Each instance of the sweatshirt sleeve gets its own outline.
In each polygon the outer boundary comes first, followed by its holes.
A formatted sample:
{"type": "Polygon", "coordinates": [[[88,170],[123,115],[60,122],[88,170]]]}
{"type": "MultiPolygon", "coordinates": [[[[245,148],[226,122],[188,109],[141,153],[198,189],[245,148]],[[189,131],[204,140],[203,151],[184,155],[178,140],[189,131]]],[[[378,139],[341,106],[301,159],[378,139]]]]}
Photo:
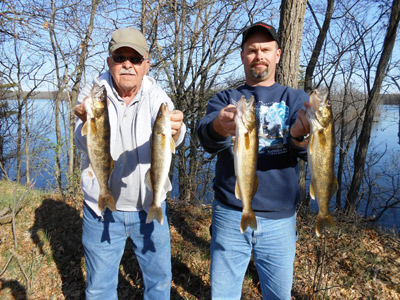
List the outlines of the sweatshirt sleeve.
{"type": "Polygon", "coordinates": [[[214,130],[213,125],[213,120],[217,117],[220,110],[225,107],[230,103],[228,94],[226,92],[222,92],[215,95],[208,103],[206,115],[202,118],[200,120],[197,127],[197,133],[201,144],[206,151],[210,153],[215,153],[225,149],[229,147],[231,143],[231,136],[225,137],[221,136],[214,130]]]}
{"type": "MultiPolygon", "coordinates": [[[[78,148],[83,151],[87,153],[87,148],[86,137],[82,136],[81,131],[83,124],[82,120],[81,120],[77,117],[76,116],[75,135],[75,143],[77,147],[78,148]]],[[[77,105],[79,105],[83,102],[84,98],[90,95],[90,91],[92,87],[93,83],[90,83],[83,88],[80,93],[77,100],[77,105]]]]}
{"type": "MultiPolygon", "coordinates": [[[[301,90],[297,90],[296,96],[297,96],[293,106],[294,108],[293,113],[290,120],[290,127],[294,124],[296,119],[298,115],[298,110],[301,109],[305,110],[305,108],[304,103],[309,101],[309,97],[308,94],[301,90]]],[[[307,161],[307,146],[300,147],[295,144],[290,136],[288,136],[288,147],[291,154],[305,161],[307,161]]]]}

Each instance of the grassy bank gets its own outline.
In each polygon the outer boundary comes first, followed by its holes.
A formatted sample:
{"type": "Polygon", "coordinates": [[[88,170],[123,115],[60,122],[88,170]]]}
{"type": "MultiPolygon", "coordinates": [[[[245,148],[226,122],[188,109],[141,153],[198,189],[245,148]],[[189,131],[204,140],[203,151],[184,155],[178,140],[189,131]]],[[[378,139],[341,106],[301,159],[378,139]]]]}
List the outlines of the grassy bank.
{"type": "MultiPolygon", "coordinates": [[[[81,243],[81,199],[69,199],[65,204],[57,195],[47,194],[31,191],[25,194],[25,189],[20,186],[0,181],[0,299],[83,299],[85,282],[85,268],[81,243]],[[21,200],[12,218],[14,202],[21,200]]],[[[292,299],[400,299],[400,238],[393,234],[383,233],[365,226],[354,220],[350,222],[338,216],[338,232],[325,239],[316,238],[314,232],[315,215],[298,214],[298,239],[292,299]]],[[[210,299],[209,259],[209,227],[211,223],[211,207],[206,205],[193,206],[169,200],[172,246],[172,262],[173,268],[172,299],[210,299]]],[[[143,285],[138,265],[131,248],[131,242],[128,242],[121,264],[119,279],[119,299],[142,299],[143,285]]],[[[251,261],[243,285],[243,299],[261,299],[255,266],[251,261]]]]}

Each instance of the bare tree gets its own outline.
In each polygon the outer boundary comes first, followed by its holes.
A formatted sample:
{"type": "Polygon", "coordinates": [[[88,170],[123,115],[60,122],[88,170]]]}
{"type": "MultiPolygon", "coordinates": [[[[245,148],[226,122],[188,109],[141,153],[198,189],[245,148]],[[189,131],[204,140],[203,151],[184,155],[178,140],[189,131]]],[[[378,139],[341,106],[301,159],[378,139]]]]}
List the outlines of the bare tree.
{"type": "MultiPolygon", "coordinates": [[[[303,29],[304,18],[307,1],[298,1],[294,0],[292,1],[282,1],[281,6],[280,23],[279,28],[280,44],[282,51],[281,59],[277,69],[277,82],[281,84],[295,88],[298,88],[299,70],[299,63],[303,29]]],[[[300,171],[299,182],[301,193],[301,199],[306,199],[306,181],[305,162],[301,160],[299,161],[300,171]]]]}
{"type": "Polygon", "coordinates": [[[312,91],[313,87],[313,83],[312,81],[317,62],[319,56],[327,35],[332,17],[334,8],[334,0],[327,0],[327,6],[324,21],[322,27],[320,25],[316,17],[310,2],[306,2],[317,25],[319,29],[319,33],[310,59],[307,66],[305,74],[305,84],[304,89],[309,95],[312,91]]]}
{"type": "Polygon", "coordinates": [[[280,62],[277,69],[277,82],[290,87],[296,88],[298,87],[300,54],[302,39],[303,27],[305,12],[307,1],[305,0],[290,0],[290,1],[281,1],[281,9],[279,29],[280,42],[282,51],[280,62]]]}
{"type": "Polygon", "coordinates": [[[50,53],[52,54],[55,67],[56,81],[55,108],[56,145],[54,150],[56,163],[56,181],[59,192],[63,195],[64,187],[62,177],[63,169],[61,152],[63,145],[67,145],[66,150],[67,163],[64,167],[68,170],[67,185],[70,189],[71,193],[77,185],[75,181],[77,180],[78,176],[73,176],[78,167],[76,163],[76,154],[74,140],[75,117],[73,112],[76,104],[81,82],[85,69],[85,63],[88,55],[97,7],[101,0],[93,0],[88,3],[83,3],[80,1],[59,6],[56,1],[50,1],[51,5],[48,18],[44,7],[43,9],[43,26],[48,32],[49,39],[51,48],[50,53]],[[84,8],[88,8],[90,13],[87,24],[81,24],[77,20],[85,20],[83,16],[87,14],[87,10],[84,8]],[[65,21],[69,26],[70,34],[65,40],[65,33],[62,28],[66,26],[65,21]],[[69,110],[65,113],[63,109],[63,103],[68,105],[69,110]],[[67,124],[62,131],[61,123],[67,124]],[[60,23],[58,19],[63,19],[64,23],[60,23]],[[63,18],[63,16],[68,16],[68,18],[63,18]],[[67,121],[64,120],[65,116],[67,121]]]}
{"type": "Polygon", "coordinates": [[[211,157],[205,153],[200,146],[195,129],[199,120],[204,114],[208,100],[218,89],[227,87],[227,80],[223,78],[240,66],[239,53],[239,38],[242,29],[249,21],[242,17],[244,13],[253,16],[259,14],[266,7],[268,3],[259,4],[255,1],[172,1],[156,7],[147,19],[147,32],[150,37],[155,69],[161,71],[157,77],[164,84],[168,87],[171,97],[177,108],[183,111],[188,129],[185,145],[178,150],[177,161],[179,189],[179,199],[186,201],[197,201],[199,193],[203,196],[204,186],[208,186],[210,179],[198,174],[209,174],[211,157]],[[231,57],[236,52],[237,57],[231,57]]]}
{"type": "Polygon", "coordinates": [[[370,140],[370,136],[372,124],[376,108],[379,102],[379,97],[382,83],[385,76],[385,72],[391,56],[396,38],[397,29],[399,24],[400,16],[400,0],[394,0],[392,5],[390,18],[381,54],[377,68],[372,89],[368,90],[368,100],[367,100],[365,113],[361,131],[356,143],[354,154],[354,173],[349,191],[347,195],[345,210],[349,215],[355,211],[355,205],[363,176],[367,153],[370,140]]]}
{"type": "Polygon", "coordinates": [[[43,61],[38,57],[30,57],[24,50],[24,40],[32,38],[32,33],[28,27],[29,20],[32,16],[25,16],[18,13],[12,3],[9,3],[9,22],[7,27],[3,27],[13,39],[8,39],[7,47],[8,53],[0,62],[1,72],[3,80],[5,80],[16,98],[16,112],[17,124],[15,144],[16,168],[16,181],[20,182],[24,174],[23,167],[23,162],[25,157],[25,173],[27,180],[28,185],[30,180],[29,165],[29,121],[28,106],[31,96],[38,87],[45,79],[45,77],[39,78],[37,75],[43,66],[43,61]]]}

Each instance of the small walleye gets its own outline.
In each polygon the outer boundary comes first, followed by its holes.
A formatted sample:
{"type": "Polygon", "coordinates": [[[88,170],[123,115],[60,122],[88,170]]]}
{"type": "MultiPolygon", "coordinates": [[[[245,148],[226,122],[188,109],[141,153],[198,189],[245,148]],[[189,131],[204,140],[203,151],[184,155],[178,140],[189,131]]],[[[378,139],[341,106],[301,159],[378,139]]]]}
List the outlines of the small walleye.
{"type": "Polygon", "coordinates": [[[116,209],[116,205],[108,184],[109,178],[114,166],[114,162],[110,153],[110,127],[107,103],[107,93],[104,86],[100,86],[95,84],[91,90],[89,98],[84,103],[87,114],[87,119],[81,130],[82,136],[87,136],[87,146],[90,165],[98,181],[100,188],[100,192],[98,202],[98,206],[101,211],[104,211],[107,207],[114,212],[116,209]]]}
{"type": "Polygon", "coordinates": [[[318,91],[314,90],[310,97],[310,101],[311,107],[305,112],[310,125],[310,137],[307,148],[308,160],[311,175],[310,196],[314,201],[316,197],[318,201],[319,210],[317,218],[316,233],[318,237],[326,230],[334,230],[336,226],[334,219],[329,210],[329,204],[330,200],[337,191],[337,182],[334,170],[335,148],[335,137],[333,123],[332,109],[326,94],[322,100],[318,91]]]}
{"type": "Polygon", "coordinates": [[[236,127],[235,140],[233,148],[234,156],[234,164],[236,179],[235,194],[236,198],[242,201],[243,208],[240,229],[241,233],[244,233],[248,226],[255,230],[257,229],[256,217],[252,208],[252,200],[258,188],[258,178],[256,173],[258,153],[258,136],[255,98],[246,99],[243,95],[236,105],[237,111],[235,118],[236,127]]]}
{"type": "Polygon", "coordinates": [[[153,194],[153,200],[146,219],[146,223],[150,223],[156,218],[162,226],[164,221],[161,205],[165,198],[165,193],[172,190],[172,186],[168,175],[172,159],[172,154],[175,153],[175,143],[172,137],[171,123],[170,118],[170,112],[166,103],[162,103],[159,109],[158,114],[153,126],[151,141],[151,166],[145,176],[145,181],[146,185],[153,194]]]}

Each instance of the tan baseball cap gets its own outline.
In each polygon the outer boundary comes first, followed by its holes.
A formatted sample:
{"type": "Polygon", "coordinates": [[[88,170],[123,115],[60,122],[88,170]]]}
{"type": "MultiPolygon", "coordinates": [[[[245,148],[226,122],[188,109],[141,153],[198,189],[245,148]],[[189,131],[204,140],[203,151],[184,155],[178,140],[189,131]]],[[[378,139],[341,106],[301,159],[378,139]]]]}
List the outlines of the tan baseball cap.
{"type": "Polygon", "coordinates": [[[117,30],[113,32],[111,39],[109,43],[109,52],[110,54],[116,50],[122,47],[128,47],[133,49],[143,56],[148,52],[147,42],[142,32],[134,28],[123,28],[117,30]]]}

